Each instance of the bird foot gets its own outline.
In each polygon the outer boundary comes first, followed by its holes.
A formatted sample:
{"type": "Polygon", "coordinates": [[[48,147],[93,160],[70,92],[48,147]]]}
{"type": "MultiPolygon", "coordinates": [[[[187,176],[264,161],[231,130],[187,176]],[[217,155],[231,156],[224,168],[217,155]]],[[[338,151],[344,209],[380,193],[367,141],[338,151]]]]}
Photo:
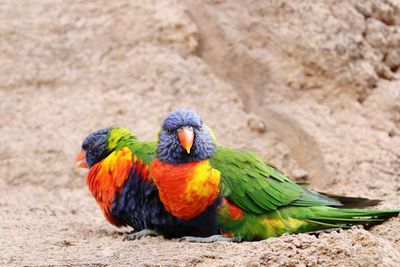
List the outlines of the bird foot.
{"type": "Polygon", "coordinates": [[[227,237],[220,235],[211,235],[213,236],[205,237],[199,237],[189,236],[185,236],[179,239],[179,241],[195,242],[200,243],[210,243],[219,241],[228,242],[240,242],[242,238],[238,237],[232,237],[234,238],[227,237]]]}
{"type": "Polygon", "coordinates": [[[136,232],[132,232],[127,235],[123,240],[124,241],[130,241],[140,239],[147,236],[157,236],[159,235],[156,231],[148,229],[146,229],[136,232]]]}

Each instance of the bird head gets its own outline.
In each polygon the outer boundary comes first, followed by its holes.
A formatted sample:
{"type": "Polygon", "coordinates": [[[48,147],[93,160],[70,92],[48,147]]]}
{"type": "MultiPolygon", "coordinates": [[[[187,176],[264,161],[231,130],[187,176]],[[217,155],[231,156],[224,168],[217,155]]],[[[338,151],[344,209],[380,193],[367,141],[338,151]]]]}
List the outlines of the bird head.
{"type": "Polygon", "coordinates": [[[183,163],[202,160],[206,159],[212,156],[216,149],[215,139],[211,131],[203,122],[199,115],[195,111],[186,109],[180,109],[169,114],[164,121],[159,135],[159,139],[157,149],[157,156],[159,160],[171,163],[183,163]]]}
{"type": "Polygon", "coordinates": [[[77,155],[76,162],[77,166],[84,168],[89,168],[106,157],[111,153],[117,149],[120,149],[127,141],[135,139],[134,134],[128,130],[123,128],[114,128],[110,127],[97,130],[89,134],[84,140],[82,144],[82,151],[77,155]]]}

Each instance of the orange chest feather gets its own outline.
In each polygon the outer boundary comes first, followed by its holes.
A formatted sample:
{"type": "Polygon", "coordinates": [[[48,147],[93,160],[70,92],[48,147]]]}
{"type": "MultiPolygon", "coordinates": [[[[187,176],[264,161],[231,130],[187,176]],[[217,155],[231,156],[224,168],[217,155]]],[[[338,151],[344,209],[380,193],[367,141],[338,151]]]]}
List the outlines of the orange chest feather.
{"type": "Polygon", "coordinates": [[[160,198],[166,209],[174,215],[180,218],[187,220],[192,218],[200,214],[215,201],[219,194],[220,172],[214,169],[210,166],[208,160],[175,165],[159,161],[158,159],[154,159],[151,164],[150,173],[158,189],[160,198]]]}
{"type": "Polygon", "coordinates": [[[100,162],[91,167],[86,180],[88,187],[102,210],[107,220],[112,224],[119,226],[121,223],[117,221],[112,217],[111,212],[112,203],[117,192],[119,194],[125,182],[129,177],[132,167],[135,167],[135,171],[139,172],[142,178],[149,179],[149,173],[147,170],[147,165],[143,164],[137,157],[133,155],[130,149],[125,147],[120,150],[112,153],[100,162]]]}

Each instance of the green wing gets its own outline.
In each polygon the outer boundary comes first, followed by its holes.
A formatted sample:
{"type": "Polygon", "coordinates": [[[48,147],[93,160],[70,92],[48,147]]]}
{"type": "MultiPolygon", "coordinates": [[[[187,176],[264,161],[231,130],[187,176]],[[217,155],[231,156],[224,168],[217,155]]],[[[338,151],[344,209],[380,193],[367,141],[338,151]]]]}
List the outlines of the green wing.
{"type": "Polygon", "coordinates": [[[136,141],[130,145],[130,147],[133,153],[138,157],[143,160],[143,162],[150,166],[151,162],[156,155],[156,149],[157,145],[156,141],[136,141]]]}
{"type": "Polygon", "coordinates": [[[155,157],[156,153],[157,142],[155,140],[149,141],[141,141],[137,139],[135,133],[126,128],[112,128],[112,130],[108,142],[108,146],[110,149],[118,151],[124,147],[128,147],[133,153],[135,155],[145,163],[145,164],[150,165],[153,158],[155,157]]]}
{"type": "Polygon", "coordinates": [[[256,213],[263,213],[266,211],[276,210],[281,207],[286,206],[341,206],[340,202],[329,198],[307,189],[293,182],[280,171],[273,166],[264,162],[259,156],[254,153],[226,147],[222,146],[218,146],[214,155],[209,159],[211,166],[221,172],[221,189],[223,196],[228,198],[245,211],[256,213]]]}

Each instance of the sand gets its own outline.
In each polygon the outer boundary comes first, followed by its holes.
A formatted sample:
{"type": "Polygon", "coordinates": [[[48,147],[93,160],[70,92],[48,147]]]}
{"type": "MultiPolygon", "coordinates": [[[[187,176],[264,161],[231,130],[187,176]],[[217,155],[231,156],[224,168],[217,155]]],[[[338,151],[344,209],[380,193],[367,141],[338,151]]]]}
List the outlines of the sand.
{"type": "Polygon", "coordinates": [[[271,161],[295,180],[307,180],[312,188],[332,193],[383,199],[379,208],[399,208],[400,202],[400,1],[394,0],[338,1],[255,1],[224,0],[204,1],[77,1],[29,0],[20,2],[5,0],[0,3],[0,134],[2,142],[0,149],[0,266],[133,266],[137,265],[188,266],[232,266],[236,265],[301,266],[400,266],[400,217],[366,230],[361,227],[319,234],[287,235],[258,242],[197,244],[152,237],[130,242],[121,242],[129,228],[117,229],[107,223],[85,185],[86,171],[75,167],[74,160],[83,139],[88,133],[100,127],[123,126],[132,129],[143,139],[153,139],[165,114],[180,107],[195,108],[214,130],[221,144],[257,151],[266,160],[271,161]]]}

